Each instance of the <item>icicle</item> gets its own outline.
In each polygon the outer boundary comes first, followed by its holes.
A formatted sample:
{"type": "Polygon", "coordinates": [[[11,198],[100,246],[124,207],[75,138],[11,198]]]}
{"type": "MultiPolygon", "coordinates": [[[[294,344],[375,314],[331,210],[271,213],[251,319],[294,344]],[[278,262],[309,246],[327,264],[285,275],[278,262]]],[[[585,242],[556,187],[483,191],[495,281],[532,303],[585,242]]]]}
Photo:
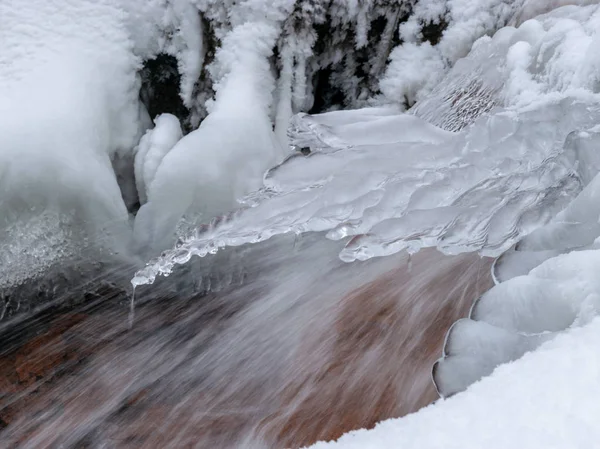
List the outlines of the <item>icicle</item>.
{"type": "Polygon", "coordinates": [[[130,301],[130,308],[129,312],[128,321],[129,329],[132,329],[134,323],[135,317],[135,286],[134,284],[132,291],[132,293],[130,301]]]}

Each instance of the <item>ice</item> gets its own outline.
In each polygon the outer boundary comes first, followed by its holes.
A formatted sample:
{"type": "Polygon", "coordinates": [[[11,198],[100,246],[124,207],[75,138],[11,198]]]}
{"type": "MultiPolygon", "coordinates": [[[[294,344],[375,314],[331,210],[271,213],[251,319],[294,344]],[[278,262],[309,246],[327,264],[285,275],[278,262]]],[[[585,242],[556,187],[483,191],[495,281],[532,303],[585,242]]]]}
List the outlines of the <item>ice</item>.
{"type": "MultiPolygon", "coordinates": [[[[597,199],[600,175],[594,178],[576,198],[548,224],[525,236],[515,247],[498,258],[492,269],[497,285],[474,304],[470,317],[475,322],[483,322],[512,333],[514,339],[518,336],[540,336],[562,332],[570,327],[585,324],[599,312],[600,286],[593,272],[599,257],[597,238],[600,234],[600,212],[597,199]]],[[[513,360],[536,346],[524,347],[516,341],[495,341],[494,334],[484,331],[477,335],[463,333],[460,327],[453,327],[448,334],[448,339],[467,340],[471,345],[494,340],[493,345],[487,343],[487,349],[474,356],[466,356],[460,353],[442,359],[433,375],[441,394],[447,395],[460,391],[476,380],[490,373],[493,368],[488,361],[490,353],[498,354],[497,345],[502,345],[504,355],[496,360],[497,364],[513,360]]],[[[585,133],[583,140],[593,139],[591,134],[585,133]]],[[[592,168],[594,164],[586,164],[586,168],[592,168]]]]}
{"type": "Polygon", "coordinates": [[[442,396],[463,390],[474,381],[490,373],[497,364],[508,362],[535,348],[535,339],[530,346],[523,346],[516,338],[547,338],[572,327],[585,324],[600,312],[600,286],[594,273],[600,254],[597,238],[600,234],[598,202],[597,198],[600,175],[596,176],[568,207],[557,215],[550,223],[526,236],[511,250],[505,253],[497,260],[492,268],[497,285],[477,301],[472,308],[470,316],[474,323],[482,322],[493,326],[492,330],[481,329],[479,333],[465,332],[461,327],[455,326],[448,333],[448,341],[465,340],[464,349],[453,354],[445,354],[434,371],[434,379],[442,396]],[[482,345],[486,348],[477,354],[469,354],[468,346],[482,345]],[[510,333],[513,340],[496,338],[498,330],[510,333]],[[495,355],[495,364],[489,362],[489,357],[495,355]]]}
{"type": "Polygon", "coordinates": [[[163,159],[148,190],[148,201],[140,210],[136,218],[135,227],[136,237],[142,246],[161,249],[173,241],[174,233],[178,226],[187,226],[231,210],[236,204],[236,199],[259,187],[265,170],[276,161],[281,152],[272,129],[268,113],[270,89],[273,82],[266,56],[271,48],[263,40],[273,39],[273,30],[267,26],[250,23],[242,25],[229,35],[219,55],[225,73],[211,112],[198,129],[182,138],[163,159]]]}
{"type": "Polygon", "coordinates": [[[179,120],[171,114],[164,113],[158,116],[154,121],[155,127],[147,131],[141,139],[136,151],[135,158],[135,176],[140,202],[142,204],[147,203],[148,192],[155,177],[159,165],[167,154],[183,136],[179,120]]]}
{"type": "Polygon", "coordinates": [[[463,390],[475,381],[491,373],[497,365],[511,361],[534,349],[542,342],[572,327],[587,324],[600,310],[600,284],[594,271],[600,262],[600,252],[597,248],[572,252],[548,258],[526,274],[512,277],[497,285],[479,299],[472,308],[469,321],[470,327],[455,325],[449,330],[446,345],[455,345],[451,351],[446,351],[434,369],[434,380],[441,395],[447,396],[463,390]]]}
{"type": "Polygon", "coordinates": [[[525,353],[534,349],[544,342],[550,339],[553,335],[547,334],[530,336],[512,332],[489,324],[483,321],[477,321],[465,319],[456,322],[451,329],[444,347],[444,359],[436,363],[433,368],[433,377],[439,394],[443,397],[447,397],[462,391],[475,382],[491,374],[498,365],[518,359],[525,353]]]}
{"type": "MultiPolygon", "coordinates": [[[[176,250],[202,254],[225,246],[265,240],[275,234],[291,232],[327,231],[330,239],[350,238],[340,256],[344,261],[351,261],[433,246],[448,254],[474,250],[493,257],[501,254],[526,235],[548,222],[570,203],[596,173],[591,143],[585,144],[586,135],[592,136],[599,116],[593,78],[581,76],[596,65],[592,50],[600,14],[597,6],[561,8],[520,26],[501,29],[493,38],[481,37],[468,57],[457,64],[447,77],[447,95],[441,91],[415,115],[456,116],[456,111],[443,108],[460,91],[473,98],[484,92],[499,106],[482,115],[466,106],[464,120],[475,122],[458,132],[445,132],[414,115],[394,114],[390,108],[332,112],[318,116],[296,115],[290,127],[290,141],[295,149],[311,149],[305,157],[299,151],[265,174],[263,188],[247,197],[245,205],[226,226],[209,227],[211,231],[184,237],[176,250]],[[490,87],[471,89],[473,79],[483,79],[490,87]]],[[[168,273],[173,265],[168,251],[159,263],[168,273]]],[[[483,105],[483,113],[491,107],[483,105]]]]}
{"type": "Polygon", "coordinates": [[[567,144],[573,148],[576,156],[583,183],[589,182],[580,194],[562,211],[546,225],[535,230],[520,240],[514,249],[503,254],[494,265],[495,276],[499,282],[520,275],[525,275],[533,268],[545,260],[565,252],[588,249],[594,246],[594,242],[600,234],[600,210],[598,199],[600,183],[600,178],[598,174],[598,165],[595,159],[597,155],[595,144],[597,137],[595,132],[576,132],[567,139],[567,144]]]}
{"type": "MultiPolygon", "coordinates": [[[[194,254],[205,252],[207,247],[215,248],[263,240],[275,234],[288,232],[329,231],[328,237],[334,239],[353,237],[339,256],[347,261],[391,254],[404,249],[417,250],[421,247],[435,246],[445,252],[480,251],[484,254],[498,255],[514,244],[520,237],[546,222],[567,205],[582,188],[571,147],[564,147],[564,141],[574,126],[591,126],[598,113],[593,105],[566,100],[545,105],[543,112],[536,110],[518,115],[502,112],[481,118],[471,127],[459,134],[444,132],[411,115],[404,115],[371,119],[368,126],[410,130],[405,133],[398,133],[398,141],[390,143],[390,132],[378,132],[369,144],[361,142],[363,133],[354,133],[351,125],[338,121],[334,126],[318,123],[319,118],[296,117],[294,130],[299,130],[297,147],[310,147],[313,152],[309,156],[294,155],[265,174],[263,190],[247,200],[248,208],[242,210],[225,226],[217,226],[204,233],[184,239],[178,250],[185,249],[194,254]],[[558,126],[554,120],[563,117],[558,126]]],[[[172,267],[168,252],[161,262],[172,267]]],[[[345,113],[339,111],[338,115],[342,121],[345,113]]],[[[357,127],[363,128],[368,125],[362,122],[357,127]]]]}

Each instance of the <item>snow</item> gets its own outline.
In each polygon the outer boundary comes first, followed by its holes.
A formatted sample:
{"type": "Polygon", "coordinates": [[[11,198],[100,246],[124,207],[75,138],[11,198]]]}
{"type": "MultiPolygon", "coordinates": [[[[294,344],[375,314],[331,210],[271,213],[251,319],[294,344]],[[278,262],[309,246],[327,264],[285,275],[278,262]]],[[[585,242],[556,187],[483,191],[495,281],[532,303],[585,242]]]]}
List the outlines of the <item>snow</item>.
{"type": "Polygon", "coordinates": [[[199,78],[204,63],[205,51],[203,39],[203,31],[198,8],[188,0],[147,0],[143,1],[133,0],[120,0],[119,5],[126,11],[127,28],[133,40],[135,54],[144,59],[153,59],[160,53],[165,53],[176,57],[178,62],[178,70],[181,76],[180,95],[185,106],[189,108],[194,105],[194,85],[199,78]]]}
{"type": "MultiPolygon", "coordinates": [[[[128,216],[110,159],[125,154],[134,147],[140,135],[141,112],[138,100],[139,83],[135,75],[139,62],[133,54],[122,11],[111,1],[76,1],[58,0],[39,2],[8,0],[0,3],[0,131],[0,164],[2,168],[0,209],[3,257],[1,287],[9,286],[46,269],[52,264],[78,251],[84,235],[102,235],[107,228],[127,227],[128,216]]],[[[123,243],[115,241],[117,247],[123,243]]]]}
{"type": "Polygon", "coordinates": [[[148,192],[156,175],[157,169],[166,155],[183,136],[179,120],[171,114],[166,113],[158,116],[154,121],[155,127],[147,131],[140,141],[135,153],[135,178],[140,201],[141,205],[147,203],[148,192]]]}
{"type": "Polygon", "coordinates": [[[201,124],[199,128],[186,136],[164,157],[148,190],[148,201],[140,210],[135,221],[135,233],[140,245],[160,249],[174,239],[176,228],[183,226],[190,227],[202,220],[224,213],[234,208],[237,199],[260,186],[264,171],[276,161],[281,152],[271,125],[269,110],[274,82],[267,59],[276,38],[275,29],[271,25],[251,22],[236,27],[225,39],[212,68],[214,78],[222,80],[216,85],[217,94],[208,116],[201,124]]]}
{"type": "Polygon", "coordinates": [[[600,319],[596,319],[585,327],[571,330],[515,362],[498,367],[492,375],[471,386],[467,391],[436,403],[404,418],[382,422],[372,430],[361,430],[348,433],[336,442],[320,442],[310,447],[314,449],[372,449],[401,448],[405,449],[454,448],[467,449],[546,448],[587,448],[600,438],[600,432],[595,419],[600,410],[600,404],[597,400],[600,390],[597,380],[600,375],[600,356],[597,349],[600,344],[600,319]]]}

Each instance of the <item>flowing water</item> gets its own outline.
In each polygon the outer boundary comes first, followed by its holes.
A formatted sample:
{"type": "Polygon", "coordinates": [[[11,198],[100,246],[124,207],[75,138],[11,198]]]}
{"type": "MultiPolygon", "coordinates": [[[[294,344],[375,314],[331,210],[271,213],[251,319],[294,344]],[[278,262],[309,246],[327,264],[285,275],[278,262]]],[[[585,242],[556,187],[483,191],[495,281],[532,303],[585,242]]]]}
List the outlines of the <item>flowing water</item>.
{"type": "Polygon", "coordinates": [[[267,448],[300,447],[322,439],[333,439],[352,429],[372,426],[378,421],[412,412],[436,399],[437,395],[430,377],[432,363],[440,356],[445,332],[454,320],[466,314],[473,300],[490,286],[490,261],[471,254],[449,257],[428,249],[410,257],[404,254],[347,265],[336,258],[340,245],[315,234],[298,237],[286,236],[201,259],[150,286],[137,287],[133,316],[131,294],[109,279],[120,275],[108,273],[96,283],[96,291],[72,302],[75,306],[50,308],[28,316],[4,331],[0,371],[0,418],[2,447],[229,448],[263,447],[267,448]],[[191,282],[193,269],[210,271],[203,283],[191,282]]]}

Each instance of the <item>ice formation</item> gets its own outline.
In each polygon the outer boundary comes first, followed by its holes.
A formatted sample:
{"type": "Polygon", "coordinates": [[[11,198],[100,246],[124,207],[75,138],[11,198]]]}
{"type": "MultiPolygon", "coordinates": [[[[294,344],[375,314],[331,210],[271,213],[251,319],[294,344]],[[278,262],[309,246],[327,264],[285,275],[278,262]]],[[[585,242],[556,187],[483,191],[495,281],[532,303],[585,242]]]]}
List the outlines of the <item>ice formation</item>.
{"type": "MultiPolygon", "coordinates": [[[[239,196],[258,187],[264,170],[283,157],[280,148],[287,145],[285,126],[291,114],[312,108],[319,88],[343,93],[345,106],[368,103],[377,92],[380,78],[391,79],[405,75],[385,72],[385,61],[397,42],[395,35],[402,16],[419,13],[410,2],[330,2],[315,0],[299,3],[291,0],[230,2],[174,0],[128,1],[118,0],[25,2],[10,0],[1,4],[2,80],[3,143],[2,154],[6,183],[15,192],[38,191],[41,204],[32,216],[44,213],[42,234],[59,234],[59,222],[71,223],[71,205],[81,217],[77,223],[67,227],[79,233],[82,221],[92,228],[82,233],[100,240],[106,224],[120,223],[116,232],[124,237],[115,246],[124,251],[128,237],[126,208],[135,209],[137,199],[144,203],[136,224],[138,246],[151,251],[170,243],[172,228],[188,229],[195,220],[229,210],[239,196]],[[186,117],[186,126],[196,123],[210,112],[202,127],[168,149],[159,145],[147,150],[149,135],[139,147],[139,139],[156,117],[148,117],[138,97],[140,80],[137,74],[143,62],[163,54],[175,56],[181,81],[178,92],[192,117],[186,117]],[[13,157],[24,139],[35,163],[13,157]],[[26,137],[22,123],[37,124],[36,137],[26,137]],[[54,195],[69,207],[47,208],[45,204],[54,195]],[[136,182],[130,164],[137,146],[136,182]],[[365,65],[370,67],[363,81],[357,75],[365,65]],[[59,188],[54,184],[65,176],[70,180],[59,188]],[[322,27],[327,20],[332,32],[323,33],[322,27]],[[320,79],[318,74],[329,70],[332,76],[320,79]],[[27,172],[31,182],[20,175],[27,172]],[[51,141],[53,150],[44,149],[51,141]]],[[[42,270],[55,255],[56,243],[43,250],[44,244],[35,243],[37,261],[31,271],[42,270]]],[[[32,244],[11,233],[6,254],[23,254],[32,244]]],[[[502,19],[495,25],[481,27],[463,42],[466,50],[472,40],[502,24],[502,19]]],[[[461,5],[453,1],[451,27],[465,20],[457,15],[461,5]]],[[[437,21],[445,13],[432,5],[437,21]]],[[[338,106],[328,97],[323,107],[338,106]]],[[[22,269],[30,264],[11,259],[22,269]]],[[[63,253],[71,253],[64,238],[63,253]]]]}
{"type": "Polygon", "coordinates": [[[526,22],[518,28],[508,27],[475,43],[473,52],[448,74],[447,94],[437,94],[440,109],[430,102],[427,110],[442,109],[449,95],[462,88],[466,95],[476,96],[482,91],[469,89],[473,72],[489,74],[485,82],[492,83],[491,95],[503,105],[476,119],[470,126],[457,133],[444,132],[414,115],[399,114],[389,108],[334,112],[315,116],[299,115],[292,121],[290,138],[298,148],[310,147],[312,153],[306,157],[294,154],[265,175],[263,188],[245,199],[246,207],[219,223],[194,233],[138,275],[134,283],[148,282],[159,272],[169,272],[174,264],[195,254],[204,255],[220,247],[264,240],[275,234],[288,232],[327,231],[329,239],[351,238],[339,256],[348,261],[386,255],[405,249],[415,251],[422,247],[434,246],[446,253],[478,251],[485,255],[500,255],[520,239],[546,223],[575,198],[591,177],[590,152],[572,143],[571,132],[589,130],[599,121],[594,70],[597,61],[592,54],[600,14],[597,6],[561,8],[548,15],[526,22]]]}
{"type": "Polygon", "coordinates": [[[434,246],[446,253],[473,251],[501,257],[493,268],[498,285],[475,302],[469,318],[458,322],[449,331],[442,358],[434,368],[433,378],[442,397],[461,392],[503,363],[513,361],[571,327],[588,323],[598,313],[600,290],[593,273],[597,262],[596,239],[600,234],[597,200],[598,158],[596,154],[598,107],[597,59],[593,54],[600,17],[599,6],[568,6],[480,39],[466,58],[458,62],[429,98],[418,104],[412,114],[403,114],[394,108],[372,108],[293,117],[289,136],[297,151],[265,175],[262,189],[246,197],[242,208],[188,234],[177,245],[137,274],[133,285],[152,282],[157,274],[169,274],[174,265],[187,262],[191,256],[213,253],[222,247],[262,241],[280,233],[326,231],[329,239],[348,241],[339,256],[347,262],[434,246]],[[445,131],[428,123],[427,119],[454,132],[445,131]]]}
{"type": "Polygon", "coordinates": [[[162,114],[154,120],[155,127],[148,130],[142,138],[135,152],[135,178],[137,186],[137,190],[141,204],[146,204],[148,197],[148,193],[156,174],[158,168],[164,158],[168,153],[183,136],[179,120],[171,114],[162,114]]]}
{"type": "Polygon", "coordinates": [[[210,113],[197,130],[186,136],[164,157],[148,190],[148,201],[140,210],[136,219],[136,232],[138,240],[145,246],[158,244],[158,248],[164,247],[163,239],[171,237],[184,216],[191,224],[226,212],[234,207],[237,199],[260,186],[263,172],[278,159],[281,150],[272,129],[269,112],[273,82],[267,58],[274,44],[276,35],[275,29],[271,24],[247,22],[236,27],[225,39],[223,46],[216,56],[215,70],[219,69],[222,73],[215,100],[210,113]]]}

